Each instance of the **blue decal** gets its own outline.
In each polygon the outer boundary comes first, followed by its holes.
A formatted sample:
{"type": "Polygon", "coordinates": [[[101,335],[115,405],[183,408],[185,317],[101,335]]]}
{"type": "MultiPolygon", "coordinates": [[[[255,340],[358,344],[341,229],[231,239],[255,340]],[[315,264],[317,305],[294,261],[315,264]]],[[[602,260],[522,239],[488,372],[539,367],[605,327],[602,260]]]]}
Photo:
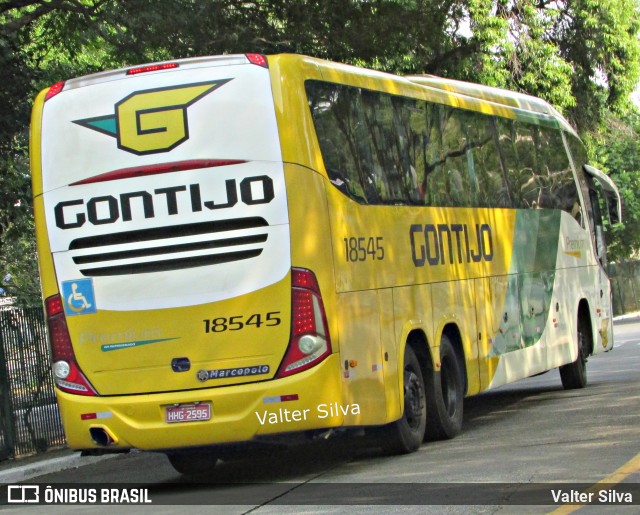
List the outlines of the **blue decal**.
{"type": "Polygon", "coordinates": [[[165,339],[146,340],[134,341],[102,345],[101,350],[104,352],[118,350],[140,346],[145,345],[167,341],[174,340],[178,338],[163,338],[165,339]]]}
{"type": "Polygon", "coordinates": [[[96,313],[97,309],[92,279],[88,278],[62,282],[62,294],[64,301],[64,307],[66,315],[83,315],[96,313]]]}

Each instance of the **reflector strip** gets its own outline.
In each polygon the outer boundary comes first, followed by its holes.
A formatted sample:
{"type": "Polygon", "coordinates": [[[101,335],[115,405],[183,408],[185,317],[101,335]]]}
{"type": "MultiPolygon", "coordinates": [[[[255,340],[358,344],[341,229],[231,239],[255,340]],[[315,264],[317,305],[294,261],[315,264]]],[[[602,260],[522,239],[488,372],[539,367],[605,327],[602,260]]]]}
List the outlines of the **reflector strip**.
{"type": "Polygon", "coordinates": [[[263,398],[263,403],[275,403],[291,401],[299,400],[299,398],[298,394],[292,394],[288,395],[268,397],[263,398]]]}
{"type": "Polygon", "coordinates": [[[85,413],[80,415],[81,420],[89,420],[100,419],[111,418],[113,413],[109,412],[98,412],[96,413],[85,413]]]}

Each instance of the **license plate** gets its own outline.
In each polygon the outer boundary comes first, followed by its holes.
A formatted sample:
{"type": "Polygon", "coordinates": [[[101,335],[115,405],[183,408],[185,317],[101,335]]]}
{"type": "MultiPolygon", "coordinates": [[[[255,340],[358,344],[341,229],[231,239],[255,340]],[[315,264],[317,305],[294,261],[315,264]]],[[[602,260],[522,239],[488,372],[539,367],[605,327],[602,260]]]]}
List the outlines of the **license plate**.
{"type": "Polygon", "coordinates": [[[170,423],[190,422],[199,421],[206,421],[211,419],[211,404],[205,403],[200,404],[189,404],[174,406],[165,406],[165,422],[170,423]]]}

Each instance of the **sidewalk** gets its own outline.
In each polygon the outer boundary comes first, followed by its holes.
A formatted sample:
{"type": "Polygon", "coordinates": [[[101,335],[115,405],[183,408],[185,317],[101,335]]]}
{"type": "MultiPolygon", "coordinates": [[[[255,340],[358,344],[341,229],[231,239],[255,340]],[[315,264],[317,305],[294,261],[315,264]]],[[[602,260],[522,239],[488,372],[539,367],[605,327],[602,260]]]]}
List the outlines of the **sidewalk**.
{"type": "Polygon", "coordinates": [[[0,484],[8,484],[17,483],[48,474],[70,469],[74,469],[82,466],[91,464],[118,456],[118,454],[113,454],[101,456],[90,456],[82,457],[79,452],[75,452],[69,449],[65,448],[23,458],[0,461],[0,484]]]}
{"type": "Polygon", "coordinates": [[[633,313],[629,313],[624,315],[618,316],[613,318],[614,324],[620,324],[640,322],[640,312],[635,312],[633,313]]]}

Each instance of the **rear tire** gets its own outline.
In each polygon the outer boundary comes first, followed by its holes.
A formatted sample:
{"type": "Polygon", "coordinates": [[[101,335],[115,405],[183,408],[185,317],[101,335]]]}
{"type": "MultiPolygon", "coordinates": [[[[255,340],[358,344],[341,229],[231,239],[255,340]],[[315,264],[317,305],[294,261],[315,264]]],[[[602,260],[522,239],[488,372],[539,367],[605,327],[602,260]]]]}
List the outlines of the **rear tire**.
{"type": "Polygon", "coordinates": [[[439,372],[433,371],[427,379],[427,407],[428,415],[427,419],[426,438],[431,440],[446,439],[454,438],[462,429],[463,413],[464,386],[462,368],[460,361],[448,337],[443,334],[440,346],[440,358],[441,366],[439,372]]]}
{"type": "Polygon", "coordinates": [[[175,470],[181,474],[187,476],[191,476],[204,475],[213,472],[218,461],[218,454],[210,450],[204,449],[190,449],[184,450],[168,451],[165,453],[170,463],[175,470]]]}
{"type": "Polygon", "coordinates": [[[405,351],[403,375],[404,403],[403,415],[400,419],[375,431],[377,439],[385,451],[390,454],[406,454],[416,451],[420,446],[424,437],[427,416],[425,387],[419,361],[411,347],[407,346],[405,351]]]}
{"type": "Polygon", "coordinates": [[[592,338],[590,326],[588,318],[584,316],[579,316],[577,332],[578,346],[578,354],[577,358],[573,363],[566,365],[560,367],[560,373],[562,384],[565,389],[575,389],[584,388],[587,384],[587,373],[586,368],[588,349],[592,338]]]}

